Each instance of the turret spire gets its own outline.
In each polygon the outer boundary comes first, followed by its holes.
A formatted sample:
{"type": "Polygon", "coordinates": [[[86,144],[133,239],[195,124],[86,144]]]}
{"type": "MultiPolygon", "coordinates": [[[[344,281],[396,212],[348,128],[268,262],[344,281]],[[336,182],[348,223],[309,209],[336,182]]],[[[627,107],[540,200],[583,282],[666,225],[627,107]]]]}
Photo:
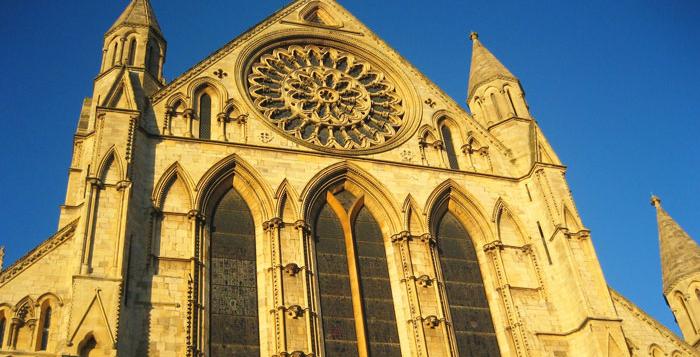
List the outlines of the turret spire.
{"type": "Polygon", "coordinates": [[[125,25],[128,26],[146,26],[159,33],[161,33],[159,25],[154,12],[150,4],[149,0],[132,0],[131,2],[107,32],[108,34],[120,27],[125,25]]]}
{"type": "Polygon", "coordinates": [[[691,274],[700,272],[700,247],[670,216],[661,206],[661,200],[656,196],[652,196],[651,201],[652,205],[656,207],[657,215],[662,272],[663,284],[663,289],[666,294],[678,281],[691,274]]]}
{"type": "Polygon", "coordinates": [[[472,57],[470,69],[468,93],[468,99],[472,97],[477,87],[491,80],[498,78],[504,79],[508,79],[518,82],[517,78],[484,46],[479,39],[478,33],[472,31],[469,36],[473,43],[472,48],[472,57]]]}

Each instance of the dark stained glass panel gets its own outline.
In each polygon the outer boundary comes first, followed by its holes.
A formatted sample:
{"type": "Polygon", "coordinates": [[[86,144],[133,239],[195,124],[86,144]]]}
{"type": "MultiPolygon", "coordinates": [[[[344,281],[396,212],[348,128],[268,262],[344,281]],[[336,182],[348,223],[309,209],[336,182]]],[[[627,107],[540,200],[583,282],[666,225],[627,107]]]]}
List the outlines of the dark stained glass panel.
{"type": "Polygon", "coordinates": [[[500,356],[499,349],[487,300],[485,294],[483,280],[473,244],[465,229],[452,213],[447,212],[440,221],[437,234],[440,259],[440,263],[445,283],[453,327],[460,356],[500,356]]]}
{"type": "Polygon", "coordinates": [[[234,189],[230,189],[223,197],[217,206],[212,218],[211,237],[210,332],[210,356],[259,356],[259,346],[257,302],[255,241],[254,223],[250,210],[240,195],[234,189]]]}
{"type": "Polygon", "coordinates": [[[347,255],[341,223],[330,207],[325,203],[316,221],[315,229],[316,239],[316,251],[317,265],[326,355],[331,356],[357,356],[357,342],[349,276],[347,261],[347,255]]]}
{"type": "Polygon", "coordinates": [[[384,242],[380,228],[378,224],[367,208],[363,207],[358,214],[353,227],[353,232],[359,264],[359,271],[365,317],[365,323],[370,356],[379,357],[400,357],[401,353],[395,315],[384,242]]]}

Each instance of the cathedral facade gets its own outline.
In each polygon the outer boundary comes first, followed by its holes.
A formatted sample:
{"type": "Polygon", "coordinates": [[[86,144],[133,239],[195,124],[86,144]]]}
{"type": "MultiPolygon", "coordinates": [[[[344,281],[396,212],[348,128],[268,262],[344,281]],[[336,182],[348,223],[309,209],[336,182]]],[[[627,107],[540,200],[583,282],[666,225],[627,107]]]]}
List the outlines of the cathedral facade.
{"type": "Polygon", "coordinates": [[[75,133],[66,197],[56,233],[0,274],[0,356],[281,356],[697,356],[700,337],[700,249],[655,200],[664,266],[664,292],[684,334],[683,340],[606,285],[588,230],[579,217],[565,177],[566,170],[529,111],[520,81],[472,33],[473,46],[466,111],[334,0],[295,0],[168,83],[162,76],[168,46],[148,0],[133,0],[105,35],[101,66],[92,97],[84,100],[75,133]]]}

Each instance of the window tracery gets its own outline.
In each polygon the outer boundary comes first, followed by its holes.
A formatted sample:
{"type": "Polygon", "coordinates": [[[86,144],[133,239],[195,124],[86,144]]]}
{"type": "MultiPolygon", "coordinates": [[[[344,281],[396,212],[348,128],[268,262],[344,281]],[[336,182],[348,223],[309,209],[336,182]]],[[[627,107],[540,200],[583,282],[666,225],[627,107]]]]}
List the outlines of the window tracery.
{"type": "Polygon", "coordinates": [[[500,355],[499,348],[487,299],[485,293],[484,284],[474,246],[467,232],[453,213],[448,210],[444,213],[437,226],[437,236],[439,260],[456,343],[459,354],[464,356],[479,355],[500,355]]]}
{"type": "Polygon", "coordinates": [[[317,267],[326,355],[393,356],[401,356],[388,271],[388,264],[382,234],[377,222],[363,203],[363,197],[357,198],[346,190],[334,194],[328,192],[326,199],[319,212],[315,225],[317,267]]]}
{"type": "Polygon", "coordinates": [[[252,66],[247,78],[249,93],[255,105],[269,121],[281,131],[300,141],[325,148],[340,150],[369,149],[383,144],[393,139],[405,126],[404,100],[397,90],[395,84],[379,67],[360,57],[342,50],[328,46],[312,45],[301,46],[293,45],[286,47],[280,47],[260,56],[252,66]]]}
{"type": "Polygon", "coordinates": [[[237,191],[231,187],[222,197],[214,210],[211,229],[211,269],[210,308],[210,356],[251,355],[259,355],[259,347],[256,267],[255,232],[253,219],[250,209],[237,191]]]}

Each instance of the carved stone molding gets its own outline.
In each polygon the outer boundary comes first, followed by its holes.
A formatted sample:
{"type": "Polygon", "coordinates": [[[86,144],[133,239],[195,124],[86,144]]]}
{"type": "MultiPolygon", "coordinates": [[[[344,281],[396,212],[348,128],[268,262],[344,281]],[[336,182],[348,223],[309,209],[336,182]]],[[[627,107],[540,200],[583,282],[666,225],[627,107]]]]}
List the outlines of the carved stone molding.
{"type": "Polygon", "coordinates": [[[294,222],[294,228],[301,231],[302,233],[309,234],[311,233],[311,227],[309,224],[302,220],[301,220],[294,222]]]}
{"type": "Polygon", "coordinates": [[[391,237],[391,242],[394,243],[401,243],[410,241],[412,238],[411,234],[407,231],[403,231],[391,237]]]}
{"type": "Polygon", "coordinates": [[[424,243],[426,243],[432,246],[437,244],[437,240],[429,233],[422,234],[424,235],[419,236],[420,241],[424,243]]]}
{"type": "Polygon", "coordinates": [[[281,352],[277,355],[272,357],[313,357],[316,355],[313,353],[307,353],[300,351],[295,351],[293,352],[281,352]]]}
{"type": "Polygon", "coordinates": [[[286,274],[293,277],[297,275],[303,268],[298,265],[299,264],[294,263],[290,263],[286,265],[285,265],[283,269],[286,274]]]}
{"type": "Polygon", "coordinates": [[[278,229],[284,226],[284,222],[281,218],[275,217],[263,223],[263,229],[264,231],[268,231],[272,229],[278,229]]]}
{"type": "Polygon", "coordinates": [[[187,213],[188,219],[192,220],[196,220],[197,222],[204,223],[206,220],[204,215],[198,210],[191,210],[187,213]]]}

